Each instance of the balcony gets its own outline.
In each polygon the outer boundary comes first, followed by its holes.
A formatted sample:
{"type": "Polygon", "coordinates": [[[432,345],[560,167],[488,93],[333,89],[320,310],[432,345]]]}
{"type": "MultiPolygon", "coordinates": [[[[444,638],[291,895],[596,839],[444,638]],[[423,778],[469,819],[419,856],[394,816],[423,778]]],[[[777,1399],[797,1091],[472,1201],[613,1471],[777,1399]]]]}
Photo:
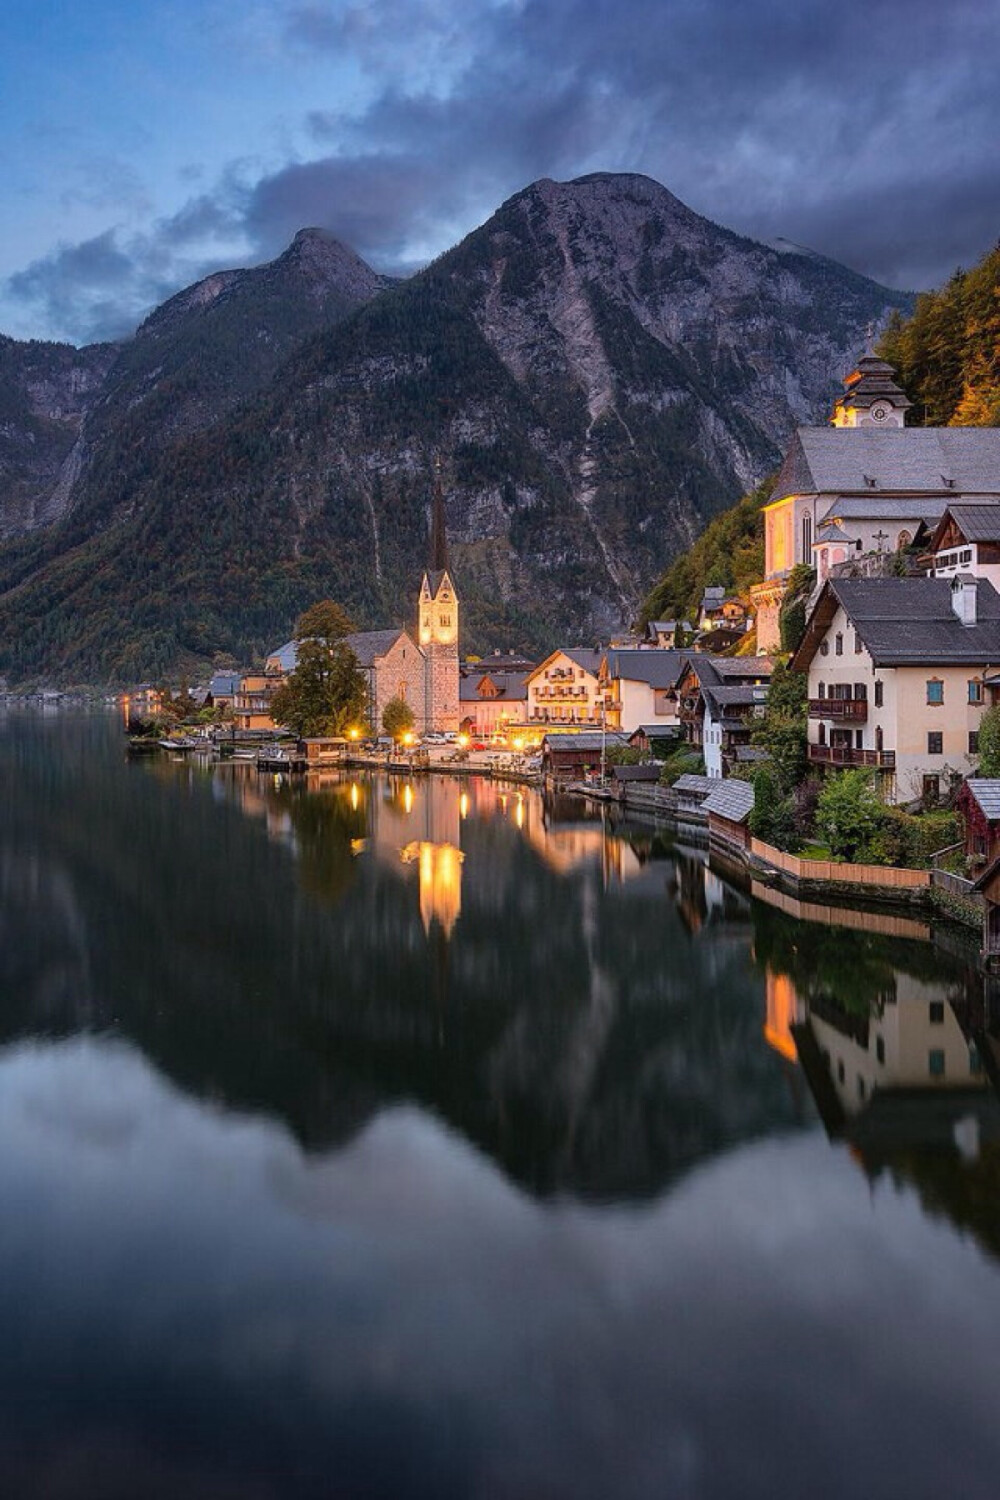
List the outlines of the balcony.
{"type": "Polygon", "coordinates": [[[848,699],[822,698],[824,699],[809,699],[809,717],[827,719],[838,722],[867,723],[868,703],[866,699],[848,699]]]}
{"type": "Polygon", "coordinates": [[[895,751],[878,751],[835,746],[821,745],[810,743],[808,747],[808,758],[811,763],[856,767],[869,767],[881,770],[895,770],[895,751]]]}

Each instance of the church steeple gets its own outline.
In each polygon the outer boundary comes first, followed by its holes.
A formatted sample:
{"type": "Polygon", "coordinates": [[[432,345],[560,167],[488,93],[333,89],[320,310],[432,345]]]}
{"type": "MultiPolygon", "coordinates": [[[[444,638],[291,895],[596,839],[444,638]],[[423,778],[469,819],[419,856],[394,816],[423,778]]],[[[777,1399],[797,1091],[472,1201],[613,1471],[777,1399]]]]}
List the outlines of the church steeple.
{"type": "Polygon", "coordinates": [[[912,404],[896,381],[894,368],[869,350],[858,361],[856,368],[844,379],[845,393],[835,403],[832,424],[836,427],[863,427],[900,428],[904,426],[905,412],[912,404]]]}
{"type": "Polygon", "coordinates": [[[435,477],[432,498],[429,569],[432,574],[438,574],[448,571],[449,567],[442,478],[442,463],[439,455],[435,460],[435,477]]]}

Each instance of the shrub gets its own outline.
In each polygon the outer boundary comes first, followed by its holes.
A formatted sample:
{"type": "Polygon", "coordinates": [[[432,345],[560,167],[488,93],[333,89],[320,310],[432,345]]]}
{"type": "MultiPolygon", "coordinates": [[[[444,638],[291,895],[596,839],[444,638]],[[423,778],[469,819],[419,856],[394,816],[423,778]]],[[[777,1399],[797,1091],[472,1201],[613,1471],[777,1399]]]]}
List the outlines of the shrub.
{"type": "Polygon", "coordinates": [[[817,801],[816,827],[834,857],[851,862],[862,856],[863,852],[884,825],[885,808],[868,773],[861,769],[843,771],[826,779],[817,801]]]}

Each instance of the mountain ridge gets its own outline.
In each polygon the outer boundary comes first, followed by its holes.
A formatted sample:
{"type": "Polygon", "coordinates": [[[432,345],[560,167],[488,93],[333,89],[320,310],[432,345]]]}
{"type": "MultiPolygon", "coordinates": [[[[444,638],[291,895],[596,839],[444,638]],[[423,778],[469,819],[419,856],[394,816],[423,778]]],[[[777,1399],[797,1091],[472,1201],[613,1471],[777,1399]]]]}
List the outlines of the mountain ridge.
{"type": "MultiPolygon", "coordinates": [[[[711,224],[651,179],[634,174],[590,174],[569,184],[543,178],[512,196],[485,223],[415,276],[392,284],[356,260],[355,306],[285,332],[255,365],[245,337],[261,304],[280,322],[264,281],[225,281],[194,308],[191,288],[154,313],[118,360],[104,397],[84,423],[89,450],[62,520],[0,548],[0,669],[17,678],[43,672],[85,680],[128,680],[231,651],[245,658],[266,650],[312,598],[334,594],[367,626],[408,615],[426,542],[433,457],[448,455],[448,533],[467,612],[467,644],[543,648],[567,630],[582,639],[604,636],[634,614],[652,581],[708,520],[773,468],[794,425],[819,419],[869,327],[910,301],[820,257],[788,255],[711,224]],[[174,363],[165,372],[150,355],[160,328],[174,363]],[[114,618],[94,579],[96,567],[132,633],[114,618]],[[194,337],[217,324],[222,337],[205,352],[194,337]],[[252,366],[244,386],[233,375],[234,361],[252,366]]],[[[316,231],[305,231],[271,267],[298,262],[332,254],[316,231]]]]}

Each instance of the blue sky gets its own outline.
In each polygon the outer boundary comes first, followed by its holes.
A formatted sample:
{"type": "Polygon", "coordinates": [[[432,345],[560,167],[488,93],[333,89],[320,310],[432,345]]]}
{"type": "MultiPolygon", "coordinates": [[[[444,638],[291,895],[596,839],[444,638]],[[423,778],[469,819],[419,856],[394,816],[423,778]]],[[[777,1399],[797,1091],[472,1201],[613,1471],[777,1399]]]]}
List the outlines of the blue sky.
{"type": "Polygon", "coordinates": [[[595,170],[646,171],[707,217],[759,238],[783,236],[822,251],[896,287],[938,285],[958,264],[973,264],[1000,236],[1000,0],[906,1],[748,0],[421,0],[132,0],[7,0],[0,14],[0,116],[5,168],[0,181],[0,331],[18,337],[57,337],[79,342],[125,334],[151,306],[210,270],[272,258],[306,224],[329,228],[380,269],[406,270],[446,248],[514,192],[539,176],[567,178],[595,170]]]}

